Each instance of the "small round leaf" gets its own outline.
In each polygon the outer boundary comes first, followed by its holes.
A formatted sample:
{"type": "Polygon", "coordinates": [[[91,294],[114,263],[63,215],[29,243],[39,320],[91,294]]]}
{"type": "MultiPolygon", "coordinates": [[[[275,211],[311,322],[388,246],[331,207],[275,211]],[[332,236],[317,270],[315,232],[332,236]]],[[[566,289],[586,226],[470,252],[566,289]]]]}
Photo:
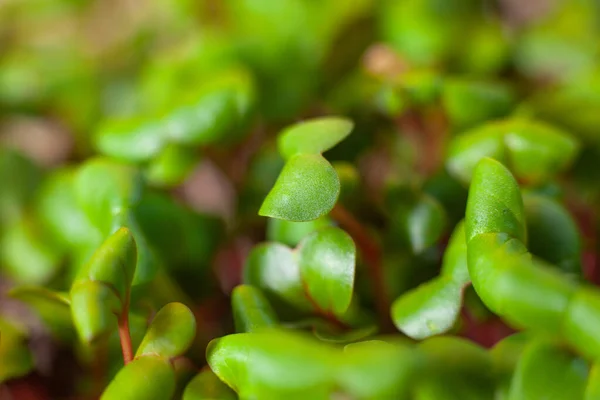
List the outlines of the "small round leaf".
{"type": "Polygon", "coordinates": [[[320,154],[330,149],[347,137],[353,129],[353,123],[348,119],[337,117],[321,117],[298,123],[287,128],[281,133],[278,139],[278,148],[280,153],[286,160],[298,154],[320,154]]]}

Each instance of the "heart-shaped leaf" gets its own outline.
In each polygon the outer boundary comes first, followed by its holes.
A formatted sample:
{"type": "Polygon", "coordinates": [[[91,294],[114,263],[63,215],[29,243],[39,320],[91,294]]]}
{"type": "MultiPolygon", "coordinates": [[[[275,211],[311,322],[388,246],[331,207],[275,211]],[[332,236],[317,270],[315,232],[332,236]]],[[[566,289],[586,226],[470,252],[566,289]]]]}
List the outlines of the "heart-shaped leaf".
{"type": "Polygon", "coordinates": [[[322,117],[304,121],[288,127],[278,136],[278,148],[280,153],[286,160],[298,154],[320,154],[330,149],[347,137],[353,129],[353,122],[347,119],[338,117],[322,117]]]}
{"type": "Polygon", "coordinates": [[[336,172],[329,162],[320,155],[308,154],[300,154],[290,158],[285,165],[273,187],[265,199],[259,211],[259,215],[294,221],[307,221],[316,219],[328,213],[334,206],[340,192],[340,182],[336,172]]]}
{"type": "Polygon", "coordinates": [[[153,354],[169,359],[182,355],[189,347],[195,338],[196,330],[196,322],[194,316],[188,307],[180,303],[169,303],[159,310],[153,320],[136,353],[136,357],[153,354]]]}
{"type": "Polygon", "coordinates": [[[350,305],[353,293],[356,257],[356,249],[352,238],[340,228],[325,228],[306,237],[301,243],[297,251],[303,285],[307,293],[320,309],[338,316],[343,315],[350,305]]]}
{"type": "Polygon", "coordinates": [[[584,360],[573,355],[554,344],[543,340],[536,340],[527,345],[520,358],[515,370],[510,389],[509,400],[542,399],[550,399],[583,398],[588,372],[588,366],[584,360]]]}
{"type": "Polygon", "coordinates": [[[236,400],[237,398],[236,394],[215,375],[209,368],[196,375],[193,379],[187,386],[183,395],[183,400],[236,400]]]}
{"type": "Polygon", "coordinates": [[[454,138],[449,145],[448,154],[446,165],[450,173],[458,179],[465,183],[469,183],[476,165],[483,157],[491,157],[508,165],[518,179],[534,184],[544,182],[561,170],[565,169],[574,159],[579,149],[579,144],[573,137],[558,129],[538,121],[513,119],[504,121],[491,122],[464,133],[454,138]]]}
{"type": "Polygon", "coordinates": [[[207,360],[211,368],[220,379],[237,392],[240,398],[278,398],[327,400],[333,387],[333,381],[338,354],[335,350],[317,342],[296,334],[284,331],[265,331],[254,333],[233,334],[211,341],[207,349],[207,360]]]}
{"type": "Polygon", "coordinates": [[[169,360],[155,355],[147,355],[135,359],[120,370],[116,376],[110,383],[102,395],[100,400],[128,400],[149,399],[169,399],[173,396],[176,386],[176,381],[175,372],[169,360]]]}
{"type": "Polygon", "coordinates": [[[278,325],[278,319],[273,309],[268,301],[264,296],[260,289],[250,285],[239,285],[232,291],[232,306],[236,331],[240,333],[247,332],[251,332],[278,325]]]}

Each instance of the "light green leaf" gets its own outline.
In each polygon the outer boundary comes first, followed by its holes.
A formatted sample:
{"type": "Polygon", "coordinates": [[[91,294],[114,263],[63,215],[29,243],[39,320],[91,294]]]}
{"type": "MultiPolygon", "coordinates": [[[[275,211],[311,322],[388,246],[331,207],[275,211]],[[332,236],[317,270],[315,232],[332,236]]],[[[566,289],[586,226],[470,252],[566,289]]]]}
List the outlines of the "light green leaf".
{"type": "Polygon", "coordinates": [[[278,325],[278,319],[273,309],[259,288],[249,285],[239,285],[233,290],[231,299],[236,331],[240,333],[247,332],[251,332],[278,325]]]}
{"type": "Polygon", "coordinates": [[[259,288],[264,291],[266,295],[275,297],[301,310],[311,310],[312,306],[305,296],[300,275],[300,271],[296,254],[292,250],[287,247],[277,243],[264,243],[253,248],[246,260],[243,275],[243,282],[259,288]]]}
{"type": "Polygon", "coordinates": [[[136,117],[127,119],[116,119],[108,120],[101,124],[95,135],[95,142],[96,146],[101,153],[122,160],[139,162],[148,160],[157,155],[161,150],[164,145],[166,133],[165,126],[160,124],[160,121],[154,121],[147,118],[136,117]]]}
{"type": "Polygon", "coordinates": [[[333,387],[333,379],[335,375],[335,366],[338,354],[335,350],[317,342],[296,334],[283,331],[263,331],[265,332],[234,334],[211,341],[207,349],[207,360],[211,368],[218,377],[239,394],[240,398],[283,398],[297,400],[306,399],[327,400],[333,387]]]}
{"type": "Polygon", "coordinates": [[[110,383],[102,395],[100,400],[161,400],[170,399],[175,392],[176,382],[175,372],[169,360],[155,355],[147,355],[134,360],[121,369],[114,379],[110,383]]]}
{"type": "Polygon", "coordinates": [[[332,225],[331,219],[326,216],[324,216],[314,220],[303,222],[297,222],[274,218],[269,218],[267,222],[267,233],[266,231],[267,240],[280,242],[286,245],[294,247],[305,237],[311,233],[328,226],[332,225]]]}
{"type": "Polygon", "coordinates": [[[189,347],[195,338],[196,330],[196,322],[194,316],[188,307],[180,303],[169,303],[159,310],[153,320],[136,353],[136,357],[140,357],[146,355],[155,354],[168,359],[182,355],[189,347]]]}
{"type": "Polygon", "coordinates": [[[328,213],[334,206],[340,192],[340,181],[333,167],[320,155],[303,154],[294,156],[287,161],[274,186],[265,199],[259,211],[259,215],[294,221],[307,221],[316,219],[328,213]]]}
{"type": "Polygon", "coordinates": [[[576,399],[583,398],[588,372],[588,366],[584,360],[569,353],[566,349],[562,349],[556,345],[542,340],[535,340],[526,346],[516,367],[509,392],[508,400],[522,400],[537,399],[560,400],[569,398],[576,399]]]}
{"type": "Polygon", "coordinates": [[[350,305],[353,293],[356,258],[356,249],[352,238],[340,228],[325,228],[306,237],[300,244],[298,250],[298,256],[300,268],[300,273],[306,292],[321,309],[339,316],[343,315],[350,305]]]}
{"type": "Polygon", "coordinates": [[[236,394],[226,385],[210,370],[206,369],[196,375],[192,381],[187,386],[183,396],[183,400],[236,400],[237,398],[236,394]]]}
{"type": "Polygon", "coordinates": [[[287,160],[298,154],[320,154],[330,149],[343,140],[349,135],[353,128],[353,123],[348,119],[337,117],[322,117],[304,121],[288,127],[278,136],[278,148],[281,155],[287,160]]]}

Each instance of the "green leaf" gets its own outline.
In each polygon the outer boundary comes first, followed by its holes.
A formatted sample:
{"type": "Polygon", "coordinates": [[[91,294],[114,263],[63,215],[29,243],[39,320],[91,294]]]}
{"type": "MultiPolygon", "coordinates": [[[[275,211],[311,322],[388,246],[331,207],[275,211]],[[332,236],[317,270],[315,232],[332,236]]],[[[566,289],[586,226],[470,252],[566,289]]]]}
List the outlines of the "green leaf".
{"type": "Polygon", "coordinates": [[[328,213],[334,206],[340,192],[340,181],[333,167],[320,155],[303,154],[291,157],[286,163],[275,184],[265,199],[259,211],[259,215],[294,221],[307,221],[316,219],[328,213]]]}
{"type": "Polygon", "coordinates": [[[116,376],[110,383],[102,395],[100,400],[137,400],[141,399],[154,400],[162,400],[169,399],[174,395],[176,384],[175,372],[169,360],[155,355],[147,355],[135,359],[120,370],[116,376]]]}
{"type": "Polygon", "coordinates": [[[0,262],[3,266],[4,272],[16,282],[26,284],[41,284],[46,283],[56,274],[59,267],[61,254],[60,250],[50,244],[46,234],[36,221],[29,217],[25,217],[8,227],[1,227],[7,230],[0,235],[0,262]]]}
{"type": "Polygon", "coordinates": [[[393,211],[391,232],[392,230],[393,239],[399,239],[410,245],[412,251],[416,254],[420,253],[436,243],[440,238],[447,224],[445,211],[440,203],[435,199],[427,195],[423,195],[415,201],[410,201],[406,204],[402,204],[393,211]]]}
{"type": "Polygon", "coordinates": [[[338,374],[338,381],[341,387],[349,394],[361,399],[408,399],[409,392],[416,372],[418,359],[413,349],[408,347],[376,340],[372,340],[346,345],[338,374]]]}
{"type": "Polygon", "coordinates": [[[182,183],[197,164],[199,160],[194,149],[187,148],[176,145],[170,145],[165,147],[158,157],[151,162],[146,171],[145,175],[150,184],[161,187],[165,186],[169,187],[177,185],[182,183]]]}
{"type": "Polygon", "coordinates": [[[266,231],[267,240],[280,242],[286,245],[294,247],[305,237],[311,233],[328,226],[332,225],[331,219],[326,216],[310,221],[302,222],[289,221],[275,218],[269,218],[267,221],[267,233],[266,231]]]}
{"type": "Polygon", "coordinates": [[[600,294],[596,288],[584,286],[579,289],[570,299],[568,308],[564,316],[563,325],[563,333],[568,342],[581,353],[586,355],[594,359],[600,359],[600,294]]]}
{"type": "Polygon", "coordinates": [[[92,258],[80,271],[71,288],[71,307],[73,320],[79,334],[85,341],[90,342],[113,331],[116,319],[116,315],[120,315],[126,308],[129,303],[130,288],[135,271],[137,258],[135,242],[131,233],[127,228],[121,228],[109,237],[94,254],[92,258]]]}
{"type": "Polygon", "coordinates": [[[136,243],[130,230],[126,228],[121,228],[106,239],[85,267],[81,269],[75,283],[86,281],[91,281],[100,282],[106,285],[110,285],[112,290],[114,290],[124,304],[129,293],[136,267],[137,259],[137,254],[136,243]]]}
{"type": "Polygon", "coordinates": [[[298,154],[320,154],[330,149],[343,140],[349,135],[353,128],[353,123],[348,119],[337,117],[322,117],[301,122],[286,128],[278,137],[278,148],[281,155],[287,160],[298,154]]]}
{"type": "Polygon", "coordinates": [[[340,331],[340,329],[327,321],[320,319],[313,324],[313,332],[315,336],[322,341],[331,343],[344,344],[356,342],[363,340],[376,334],[379,330],[378,326],[374,324],[344,331],[340,331]]]}
{"type": "Polygon", "coordinates": [[[90,221],[78,205],[76,200],[73,186],[77,170],[71,169],[61,169],[54,172],[44,183],[40,189],[36,203],[37,214],[44,226],[57,244],[73,249],[89,246],[96,248],[102,241],[102,237],[99,231],[90,221]]]}
{"type": "Polygon", "coordinates": [[[82,281],[73,285],[70,292],[71,302],[71,309],[73,321],[79,335],[86,343],[93,343],[104,337],[117,328],[117,320],[116,316],[122,312],[122,305],[120,300],[110,286],[94,281],[82,281]]]}
{"type": "Polygon", "coordinates": [[[300,244],[298,250],[298,256],[302,281],[308,296],[323,310],[339,316],[343,315],[350,305],[353,293],[356,258],[356,249],[352,238],[340,228],[324,228],[308,236],[300,244]]]}
{"type": "Polygon", "coordinates": [[[582,273],[581,256],[581,242],[579,230],[575,222],[567,210],[558,202],[547,197],[530,194],[524,197],[524,203],[527,223],[528,241],[528,249],[534,254],[555,265],[564,272],[576,277],[580,277],[582,273]]]}
{"type": "Polygon", "coordinates": [[[0,224],[3,230],[5,226],[18,220],[23,214],[28,204],[34,196],[42,179],[42,174],[40,169],[29,159],[15,151],[2,147],[0,150],[0,182],[2,182],[2,189],[0,192],[0,224]]]}
{"type": "Polygon", "coordinates": [[[180,303],[169,303],[159,310],[153,320],[136,353],[136,357],[140,357],[146,355],[155,354],[168,359],[182,355],[189,347],[195,338],[196,330],[196,322],[194,316],[188,307],[180,303]]]}
{"type": "Polygon", "coordinates": [[[509,336],[503,339],[499,342],[491,349],[490,354],[492,358],[494,373],[497,381],[496,396],[499,400],[506,400],[509,398],[510,386],[515,368],[525,348],[532,338],[528,333],[520,332],[509,336]]]}
{"type": "Polygon", "coordinates": [[[505,233],[511,237],[523,242],[526,238],[524,208],[518,185],[511,173],[498,161],[488,158],[484,158],[478,163],[473,176],[466,213],[465,228],[467,244],[477,235],[491,233],[505,233]]]}
{"type": "Polygon", "coordinates": [[[423,369],[418,372],[418,380],[415,385],[414,398],[420,400],[454,399],[458,400],[471,399],[492,399],[494,395],[495,382],[492,372],[492,364],[489,354],[481,347],[464,339],[455,337],[440,337],[431,338],[420,343],[419,347],[424,357],[421,365],[423,369]]]}
{"type": "Polygon", "coordinates": [[[491,122],[464,133],[454,138],[449,145],[446,165],[451,174],[465,183],[469,183],[474,169],[478,162],[485,157],[492,157],[508,166],[518,179],[533,184],[545,182],[552,176],[568,167],[578,153],[579,145],[575,139],[563,131],[541,122],[522,119],[512,119],[507,121],[491,122]]]}
{"type": "Polygon", "coordinates": [[[596,400],[600,398],[600,365],[596,361],[591,367],[589,376],[585,392],[584,400],[596,400]]]}
{"type": "Polygon", "coordinates": [[[251,332],[278,325],[278,319],[273,309],[259,288],[249,285],[239,285],[233,290],[231,299],[235,325],[236,331],[240,333],[247,332],[251,332]]]}
{"type": "Polygon", "coordinates": [[[9,291],[9,296],[27,304],[35,311],[55,336],[68,342],[73,339],[73,325],[70,308],[70,300],[67,294],[53,291],[43,287],[35,286],[20,286],[14,288],[9,291]]]}
{"type": "Polygon", "coordinates": [[[397,328],[410,337],[418,340],[449,331],[453,327],[458,316],[462,305],[462,286],[447,278],[440,277],[424,284],[397,299],[392,306],[392,318],[397,328]]]}
{"type": "Polygon", "coordinates": [[[509,114],[516,101],[516,96],[514,91],[509,85],[497,82],[490,82],[459,78],[451,78],[444,83],[442,93],[442,101],[452,123],[456,126],[464,128],[472,126],[490,119],[495,119],[509,114]]]}
{"type": "Polygon", "coordinates": [[[267,296],[273,296],[301,310],[311,310],[312,306],[305,296],[300,277],[300,271],[296,253],[287,247],[277,243],[264,243],[253,248],[246,260],[243,273],[243,282],[250,285],[257,287],[264,291],[267,296]]]}
{"type": "Polygon", "coordinates": [[[132,211],[139,201],[142,193],[142,185],[141,174],[131,167],[108,159],[97,158],[86,162],[77,173],[74,184],[75,195],[77,202],[94,226],[98,228],[103,236],[106,237],[121,227],[126,227],[130,229],[136,240],[138,252],[138,261],[134,281],[135,285],[151,281],[158,267],[156,258],[140,229],[132,211]]]}
{"type": "Polygon", "coordinates": [[[26,343],[26,336],[18,327],[0,318],[0,361],[0,383],[10,379],[19,377],[25,375],[34,368],[34,361],[26,343]]]}
{"type": "Polygon", "coordinates": [[[556,400],[569,398],[576,399],[583,398],[588,372],[588,367],[585,361],[558,347],[554,344],[540,340],[535,340],[526,346],[516,367],[509,392],[509,400],[541,399],[556,400]]]}
{"type": "Polygon", "coordinates": [[[158,154],[164,145],[165,139],[165,127],[158,121],[154,121],[147,118],[136,117],[125,119],[116,119],[108,120],[101,124],[95,135],[95,145],[101,153],[118,159],[137,162],[149,160],[158,154]]]}
{"type": "Polygon", "coordinates": [[[397,328],[410,337],[416,339],[422,339],[449,331],[455,324],[459,315],[462,304],[464,287],[470,283],[467,262],[467,249],[464,230],[464,223],[460,222],[455,228],[445,252],[440,276],[413,289],[399,297],[392,305],[392,318],[397,328]]]}
{"type": "Polygon", "coordinates": [[[210,370],[206,369],[196,375],[192,381],[187,386],[183,395],[183,400],[236,400],[237,398],[236,394],[226,385],[210,370]]]}
{"type": "Polygon", "coordinates": [[[240,398],[282,398],[298,400],[304,399],[327,400],[333,387],[333,379],[335,375],[335,367],[338,353],[333,349],[297,334],[281,331],[265,331],[254,333],[233,334],[211,341],[207,348],[207,362],[218,377],[239,394],[240,398]]]}

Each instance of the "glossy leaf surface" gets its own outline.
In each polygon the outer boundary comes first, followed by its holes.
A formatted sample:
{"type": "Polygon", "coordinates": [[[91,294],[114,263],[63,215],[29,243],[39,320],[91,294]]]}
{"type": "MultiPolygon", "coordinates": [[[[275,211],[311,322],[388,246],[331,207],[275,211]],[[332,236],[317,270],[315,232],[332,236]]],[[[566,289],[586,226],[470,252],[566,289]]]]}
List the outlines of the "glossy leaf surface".
{"type": "Polygon", "coordinates": [[[235,334],[211,341],[207,349],[207,359],[211,368],[218,377],[237,392],[241,398],[275,398],[304,399],[309,398],[319,400],[329,398],[335,371],[335,352],[322,344],[295,334],[278,331],[270,332],[235,334]]]}
{"type": "Polygon", "coordinates": [[[354,282],[356,251],[352,238],[342,230],[337,228],[326,228],[307,236],[301,243],[298,250],[300,273],[306,292],[321,309],[341,316],[349,308],[352,298],[354,282]]]}
{"type": "Polygon", "coordinates": [[[285,165],[273,187],[265,199],[259,211],[259,215],[294,221],[307,221],[316,219],[328,213],[333,207],[340,193],[340,181],[333,167],[320,155],[301,154],[290,158],[285,165]]]}

